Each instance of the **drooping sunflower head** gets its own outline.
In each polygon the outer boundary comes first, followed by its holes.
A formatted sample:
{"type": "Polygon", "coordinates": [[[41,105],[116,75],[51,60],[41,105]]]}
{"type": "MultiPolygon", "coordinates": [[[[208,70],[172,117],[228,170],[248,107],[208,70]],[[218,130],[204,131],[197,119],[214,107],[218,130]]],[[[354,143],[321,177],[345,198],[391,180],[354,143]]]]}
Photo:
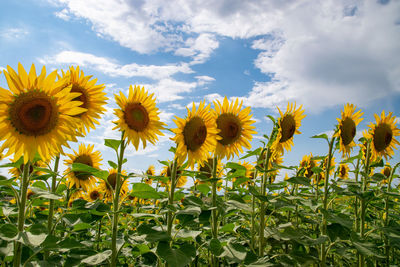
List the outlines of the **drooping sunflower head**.
{"type": "Polygon", "coordinates": [[[216,113],[215,121],[219,132],[220,139],[218,140],[215,152],[216,156],[221,159],[226,157],[228,160],[235,155],[239,155],[239,151],[243,153],[243,147],[250,149],[251,147],[250,142],[252,139],[252,135],[257,133],[252,125],[255,121],[251,119],[252,115],[250,114],[251,110],[250,107],[242,108],[243,100],[239,103],[238,99],[229,103],[229,102],[226,96],[222,103],[218,100],[214,102],[216,113]]]}
{"type": "Polygon", "coordinates": [[[86,165],[98,169],[101,164],[101,155],[99,151],[93,151],[95,145],[90,145],[80,144],[78,152],[74,151],[74,154],[68,154],[69,159],[64,161],[68,167],[65,172],[68,180],[68,184],[70,188],[72,187],[81,188],[86,192],[93,187],[96,182],[96,178],[89,173],[80,171],[72,171],[72,164],[75,163],[85,164],[86,165]]]}
{"type": "MultiPolygon", "coordinates": [[[[99,189],[100,192],[103,192],[104,200],[106,202],[113,202],[114,192],[116,188],[117,180],[118,169],[109,169],[109,174],[107,177],[106,182],[105,180],[101,180],[100,182],[99,189]]],[[[128,191],[128,181],[123,177],[128,175],[127,174],[125,170],[122,170],[121,174],[119,176],[121,183],[120,192],[120,196],[121,202],[123,199],[126,195],[128,191]]]]}
{"type": "Polygon", "coordinates": [[[90,131],[91,128],[95,129],[95,124],[99,124],[98,119],[100,118],[100,114],[103,114],[105,110],[104,106],[107,99],[105,91],[104,93],[105,86],[104,84],[96,85],[97,79],[92,79],[91,81],[92,76],[84,75],[84,72],[77,66],[75,69],[72,65],[67,72],[62,75],[64,82],[64,87],[71,86],[71,92],[81,93],[80,95],[73,99],[73,100],[82,102],[81,103],[80,107],[86,109],[86,111],[82,113],[74,116],[80,119],[79,130],[83,135],[90,131]]]}
{"type": "MultiPolygon", "coordinates": [[[[240,162],[242,161],[238,161],[238,164],[244,167],[245,171],[243,176],[249,179],[253,179],[254,174],[253,170],[254,172],[255,167],[253,165],[246,161],[240,162]]],[[[244,185],[248,185],[251,180],[249,180],[244,182],[244,185]]],[[[234,178],[233,177],[232,182],[234,182],[238,179],[234,178]]]]}
{"type": "MultiPolygon", "coordinates": [[[[202,167],[201,165],[198,165],[198,171],[200,172],[208,178],[210,178],[212,177],[213,165],[213,158],[211,157],[209,157],[202,167]]],[[[222,173],[223,167],[221,159],[217,159],[216,173],[217,177],[220,177],[222,173]]]]}
{"type": "Polygon", "coordinates": [[[354,138],[356,134],[356,128],[359,123],[364,119],[360,117],[364,114],[360,110],[355,113],[356,106],[352,104],[346,104],[343,111],[341,111],[341,119],[337,118],[338,124],[338,131],[334,136],[340,139],[340,150],[343,154],[343,156],[349,156],[352,150],[355,145],[354,138]]]}
{"type": "Polygon", "coordinates": [[[36,70],[33,64],[28,75],[23,67],[20,63],[18,66],[18,75],[9,65],[4,73],[10,90],[0,88],[0,141],[5,140],[0,149],[0,153],[7,149],[6,156],[14,154],[14,158],[24,157],[24,164],[30,159],[32,162],[37,152],[44,161],[49,161],[51,157],[56,155],[62,152],[62,146],[67,146],[67,141],[76,140],[75,134],[75,130],[79,122],[74,116],[86,111],[86,109],[80,107],[81,101],[72,101],[81,94],[79,93],[70,93],[71,87],[62,88],[64,78],[56,82],[57,73],[55,71],[46,76],[46,71],[44,66],[39,76],[36,75],[36,70]]]}
{"type": "Polygon", "coordinates": [[[304,176],[308,178],[311,178],[314,174],[313,168],[317,166],[319,161],[313,158],[313,156],[311,152],[310,155],[304,155],[300,163],[300,167],[304,169],[304,176]]]}
{"type": "MultiPolygon", "coordinates": [[[[331,157],[330,165],[329,174],[332,175],[334,173],[335,169],[335,158],[333,157],[331,157]]],[[[322,166],[321,167],[325,170],[326,170],[328,163],[328,157],[327,155],[322,163],[322,166]]]]}
{"type": "Polygon", "coordinates": [[[381,182],[387,184],[390,178],[391,172],[392,172],[392,168],[391,168],[390,164],[387,163],[381,171],[381,172],[386,178],[381,182]]]}
{"type": "Polygon", "coordinates": [[[301,125],[301,120],[307,116],[303,114],[304,112],[301,105],[296,109],[296,104],[288,103],[287,108],[285,113],[282,113],[278,107],[279,114],[280,112],[280,117],[278,121],[278,125],[279,129],[275,140],[272,146],[277,153],[282,154],[285,152],[283,150],[290,151],[293,144],[293,138],[294,134],[298,134],[302,133],[298,130],[301,125]]]}
{"type": "Polygon", "coordinates": [[[145,89],[135,85],[133,89],[130,85],[128,99],[121,91],[119,95],[115,95],[116,101],[120,108],[114,110],[118,120],[113,122],[117,125],[114,129],[119,129],[124,132],[124,138],[134,145],[135,149],[138,150],[140,139],[143,144],[143,148],[145,148],[147,141],[153,144],[158,140],[158,135],[164,135],[161,131],[166,124],[160,121],[158,108],[156,106],[154,94],[149,94],[145,89]]]}
{"type": "MultiPolygon", "coordinates": [[[[177,169],[176,178],[176,185],[175,185],[177,188],[182,187],[187,183],[187,176],[182,175],[183,172],[180,166],[178,165],[177,169]]],[[[168,185],[166,185],[162,182],[161,181],[161,186],[166,187],[170,185],[171,181],[172,165],[172,161],[168,161],[169,164],[167,166],[163,166],[161,173],[161,175],[169,178],[168,183],[168,185]]]]}
{"type": "Polygon", "coordinates": [[[394,150],[399,143],[395,138],[395,137],[400,135],[400,130],[396,126],[396,117],[390,112],[387,116],[383,110],[380,117],[376,114],[374,114],[376,120],[375,124],[371,123],[369,126],[369,130],[365,137],[372,140],[371,143],[371,157],[374,158],[385,157],[385,159],[390,158],[394,155],[394,150]]]}
{"type": "Polygon", "coordinates": [[[337,170],[338,177],[341,179],[348,179],[349,177],[349,172],[350,170],[348,165],[344,163],[345,164],[340,164],[337,170]]]}
{"type": "Polygon", "coordinates": [[[146,171],[146,173],[147,177],[144,178],[144,182],[147,184],[151,185],[153,181],[150,176],[154,176],[155,174],[155,169],[154,165],[150,165],[146,171]]]}
{"type": "Polygon", "coordinates": [[[202,166],[207,159],[210,152],[214,151],[216,146],[218,136],[217,135],[218,131],[214,122],[214,115],[209,105],[205,106],[205,100],[198,105],[200,106],[196,109],[194,102],[191,110],[187,109],[188,113],[186,119],[176,117],[174,120],[178,128],[172,129],[175,135],[171,140],[175,141],[177,145],[176,156],[178,160],[178,164],[181,165],[188,158],[188,165],[192,170],[196,162],[202,166]]]}
{"type": "MultiPolygon", "coordinates": [[[[30,163],[29,171],[29,175],[33,175],[33,176],[37,175],[41,175],[45,173],[44,172],[37,170],[35,170],[35,166],[37,168],[46,168],[47,164],[43,161],[39,159],[40,160],[34,160],[34,161],[30,163]]],[[[21,176],[23,171],[24,167],[23,159],[21,158],[18,160],[13,160],[13,163],[19,164],[20,163],[19,167],[15,167],[9,170],[9,173],[13,175],[14,177],[18,177],[21,176]]]]}

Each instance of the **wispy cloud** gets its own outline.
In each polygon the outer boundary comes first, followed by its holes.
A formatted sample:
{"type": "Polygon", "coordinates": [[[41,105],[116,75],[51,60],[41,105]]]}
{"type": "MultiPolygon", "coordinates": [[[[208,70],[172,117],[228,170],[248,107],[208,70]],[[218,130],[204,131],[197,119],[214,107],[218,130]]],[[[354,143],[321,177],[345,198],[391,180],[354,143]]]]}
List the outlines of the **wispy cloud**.
{"type": "Polygon", "coordinates": [[[12,40],[19,39],[23,38],[29,34],[29,32],[27,29],[23,28],[7,28],[9,29],[4,29],[0,30],[0,38],[8,40],[12,40]]]}

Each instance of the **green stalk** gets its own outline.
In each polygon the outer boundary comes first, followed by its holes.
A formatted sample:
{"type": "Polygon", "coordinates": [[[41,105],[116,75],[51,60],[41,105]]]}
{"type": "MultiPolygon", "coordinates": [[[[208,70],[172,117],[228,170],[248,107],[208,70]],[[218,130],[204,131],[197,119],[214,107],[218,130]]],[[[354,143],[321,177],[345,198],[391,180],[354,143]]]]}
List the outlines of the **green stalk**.
{"type": "MultiPolygon", "coordinates": [[[[385,246],[386,262],[386,266],[390,266],[390,246],[389,241],[387,236],[385,234],[384,242],[385,240],[385,246]]],[[[385,200],[385,213],[386,217],[385,218],[384,225],[386,228],[389,224],[389,195],[388,195],[385,200]]],[[[390,174],[388,183],[387,192],[388,194],[391,190],[391,183],[395,172],[400,163],[397,163],[392,170],[391,174],[390,174]]]]}
{"type": "MultiPolygon", "coordinates": [[[[168,204],[171,206],[173,205],[174,201],[174,193],[176,185],[177,167],[177,159],[175,158],[172,165],[171,170],[171,184],[170,188],[168,204]]],[[[168,212],[167,227],[167,231],[169,236],[171,236],[172,230],[173,221],[174,215],[172,211],[170,209],[168,212]]]]}
{"type": "MultiPolygon", "coordinates": [[[[47,226],[49,235],[53,234],[52,233],[53,222],[54,208],[54,199],[50,199],[49,204],[49,209],[47,226]]],[[[50,190],[54,195],[56,191],[56,186],[58,169],[60,157],[59,155],[57,156],[56,157],[54,167],[54,173],[52,177],[52,182],[50,190]]],[[[47,250],[45,253],[45,259],[47,259],[49,255],[49,253],[47,250]]]]}
{"type": "MultiPolygon", "coordinates": [[[[218,221],[217,200],[217,167],[218,161],[217,157],[213,157],[212,180],[212,208],[213,206],[212,215],[212,235],[213,239],[218,239],[218,221]]],[[[213,266],[218,266],[218,261],[217,257],[213,255],[212,258],[213,262],[213,266]]],[[[227,188],[226,186],[225,191],[226,193],[227,188]]]]}
{"type": "Polygon", "coordinates": [[[117,235],[118,227],[119,205],[119,198],[120,194],[121,182],[120,176],[122,168],[124,156],[124,151],[126,147],[125,139],[123,138],[124,134],[122,132],[121,139],[120,149],[119,156],[117,152],[118,160],[118,171],[116,177],[116,182],[114,194],[113,205],[113,209],[112,232],[112,242],[111,247],[112,253],[111,258],[111,262],[110,266],[113,267],[117,265],[117,256],[118,252],[117,247],[117,235]]]}
{"type": "MultiPolygon", "coordinates": [[[[266,208],[265,203],[263,200],[261,203],[260,211],[260,215],[259,236],[259,257],[263,257],[264,255],[264,239],[265,219],[265,214],[266,208]]],[[[266,196],[267,174],[269,162],[271,154],[270,148],[267,148],[266,152],[266,156],[264,162],[264,172],[262,177],[261,190],[261,195],[266,196]]]]}
{"type": "MultiPolygon", "coordinates": [[[[253,194],[252,196],[252,206],[251,223],[251,247],[254,252],[255,249],[255,198],[253,194]]],[[[254,185],[256,181],[257,175],[257,170],[255,167],[253,175],[253,180],[251,183],[254,185]]],[[[257,161],[258,163],[258,160],[257,161]]]]}
{"type": "MultiPolygon", "coordinates": [[[[323,206],[325,211],[327,210],[328,202],[329,181],[329,174],[332,156],[333,156],[332,149],[333,151],[333,146],[335,139],[333,136],[329,144],[329,149],[328,156],[325,173],[324,190],[323,202],[323,206]]],[[[324,267],[326,266],[326,244],[324,243],[322,244],[321,245],[321,266],[324,267]]],[[[321,235],[326,236],[327,230],[327,225],[326,212],[325,212],[321,215],[323,215],[323,221],[321,231],[321,235]]]]}
{"type": "MultiPolygon", "coordinates": [[[[367,148],[366,155],[366,160],[364,168],[365,173],[362,178],[363,178],[362,183],[362,188],[361,192],[363,196],[367,189],[367,179],[369,175],[370,155],[370,142],[368,142],[367,145],[366,150],[367,148]]],[[[367,206],[367,204],[364,198],[364,196],[361,200],[361,204],[360,225],[360,235],[361,239],[364,239],[365,233],[365,214],[367,206]]],[[[359,254],[359,265],[360,267],[364,267],[365,266],[364,257],[362,254],[359,254]]]]}
{"type": "MultiPolygon", "coordinates": [[[[22,176],[20,195],[19,201],[18,220],[18,226],[17,224],[19,235],[23,232],[24,228],[25,218],[25,209],[27,197],[27,190],[29,182],[30,161],[28,161],[24,166],[22,176]]],[[[14,261],[13,266],[16,267],[20,267],[21,263],[22,248],[22,244],[19,242],[15,241],[14,246],[14,261]]]]}
{"type": "MultiPolygon", "coordinates": [[[[355,211],[354,209],[355,217],[355,231],[358,232],[359,230],[359,225],[358,208],[358,199],[359,198],[355,197],[355,211]]],[[[357,184],[358,182],[359,170],[360,158],[358,158],[355,173],[355,180],[357,184]]]]}

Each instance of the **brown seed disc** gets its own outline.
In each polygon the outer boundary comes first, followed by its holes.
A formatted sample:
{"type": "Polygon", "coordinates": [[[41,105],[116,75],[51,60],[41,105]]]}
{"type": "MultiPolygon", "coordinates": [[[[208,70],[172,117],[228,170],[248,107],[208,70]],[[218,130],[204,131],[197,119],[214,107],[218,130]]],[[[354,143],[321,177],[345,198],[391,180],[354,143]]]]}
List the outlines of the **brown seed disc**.
{"type": "Polygon", "coordinates": [[[376,150],[376,151],[381,152],[387,148],[390,144],[392,140],[393,134],[390,125],[389,125],[385,123],[382,123],[377,126],[376,127],[373,136],[373,143],[376,150]]]}
{"type": "Polygon", "coordinates": [[[296,122],[292,114],[286,114],[281,120],[281,138],[278,142],[283,143],[292,138],[295,132],[296,128],[296,122]]]}
{"type": "Polygon", "coordinates": [[[38,136],[46,134],[56,127],[58,120],[58,109],[54,99],[51,98],[43,92],[35,91],[29,91],[31,92],[23,93],[16,97],[14,102],[10,105],[9,114],[11,123],[18,132],[28,136],[38,136]]]}
{"type": "MultiPolygon", "coordinates": [[[[72,101],[81,101],[82,103],[79,107],[83,108],[87,108],[88,106],[88,98],[86,94],[86,90],[84,88],[77,84],[73,84],[72,86],[71,93],[81,93],[81,95],[73,99],[72,101]]],[[[80,116],[82,114],[80,114],[76,116],[80,116]]]]}
{"type": "MultiPolygon", "coordinates": [[[[72,162],[75,163],[79,163],[87,165],[91,167],[93,167],[93,163],[91,157],[88,155],[80,155],[72,162]]],[[[86,172],[80,171],[75,171],[74,174],[77,179],[85,181],[91,177],[91,174],[86,172]]]]}
{"type": "Polygon", "coordinates": [[[96,200],[100,197],[100,193],[96,190],[92,190],[94,191],[91,191],[89,195],[90,199],[94,201],[95,200],[96,200]]]}
{"type": "Polygon", "coordinates": [[[348,117],[343,120],[341,125],[340,126],[340,131],[341,131],[340,135],[343,145],[347,146],[348,145],[352,142],[356,134],[356,125],[354,121],[350,118],[348,117]]]}
{"type": "Polygon", "coordinates": [[[147,111],[144,106],[139,103],[129,103],[126,107],[124,113],[124,119],[130,129],[132,129],[138,132],[144,131],[148,125],[150,120],[149,115],[147,111]]]}
{"type": "Polygon", "coordinates": [[[195,151],[201,147],[205,141],[207,136],[207,129],[205,124],[202,118],[198,117],[194,117],[188,121],[185,126],[183,130],[183,132],[185,144],[187,146],[188,150],[195,151]]]}
{"type": "Polygon", "coordinates": [[[238,117],[233,114],[226,113],[219,115],[217,119],[217,127],[220,131],[219,135],[223,138],[222,139],[217,141],[223,145],[229,145],[233,143],[237,140],[238,140],[241,134],[242,130],[241,122],[240,121],[238,117]]]}
{"type": "Polygon", "coordinates": [[[108,181],[107,187],[111,186],[113,190],[115,190],[116,184],[117,173],[114,173],[110,174],[107,178],[107,183],[108,181]]]}

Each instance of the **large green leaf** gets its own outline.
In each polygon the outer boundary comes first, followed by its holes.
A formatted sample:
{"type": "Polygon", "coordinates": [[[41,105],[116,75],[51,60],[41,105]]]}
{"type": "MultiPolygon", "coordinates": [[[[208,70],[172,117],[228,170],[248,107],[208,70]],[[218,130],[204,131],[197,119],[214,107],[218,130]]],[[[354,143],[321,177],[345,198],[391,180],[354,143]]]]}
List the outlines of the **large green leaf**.
{"type": "Polygon", "coordinates": [[[111,148],[115,150],[116,151],[118,151],[118,148],[121,143],[121,141],[120,140],[110,139],[104,139],[105,143],[104,142],[105,146],[106,146],[111,148]]]}
{"type": "Polygon", "coordinates": [[[0,238],[7,241],[15,240],[16,239],[18,234],[18,230],[16,226],[13,224],[4,224],[0,226],[0,238]]]}
{"type": "Polygon", "coordinates": [[[102,263],[106,260],[109,259],[112,253],[112,251],[110,250],[106,250],[106,251],[96,254],[92,256],[90,256],[82,260],[81,262],[90,265],[96,265],[96,266],[102,263]]]}
{"type": "Polygon", "coordinates": [[[132,186],[131,195],[139,198],[150,199],[158,199],[160,198],[160,194],[151,186],[147,184],[143,183],[133,183],[132,186]]]}
{"type": "Polygon", "coordinates": [[[170,266],[179,267],[184,267],[188,265],[191,261],[191,257],[187,256],[186,253],[179,249],[172,248],[170,247],[168,242],[159,242],[156,252],[159,257],[167,262],[170,266]]]}

